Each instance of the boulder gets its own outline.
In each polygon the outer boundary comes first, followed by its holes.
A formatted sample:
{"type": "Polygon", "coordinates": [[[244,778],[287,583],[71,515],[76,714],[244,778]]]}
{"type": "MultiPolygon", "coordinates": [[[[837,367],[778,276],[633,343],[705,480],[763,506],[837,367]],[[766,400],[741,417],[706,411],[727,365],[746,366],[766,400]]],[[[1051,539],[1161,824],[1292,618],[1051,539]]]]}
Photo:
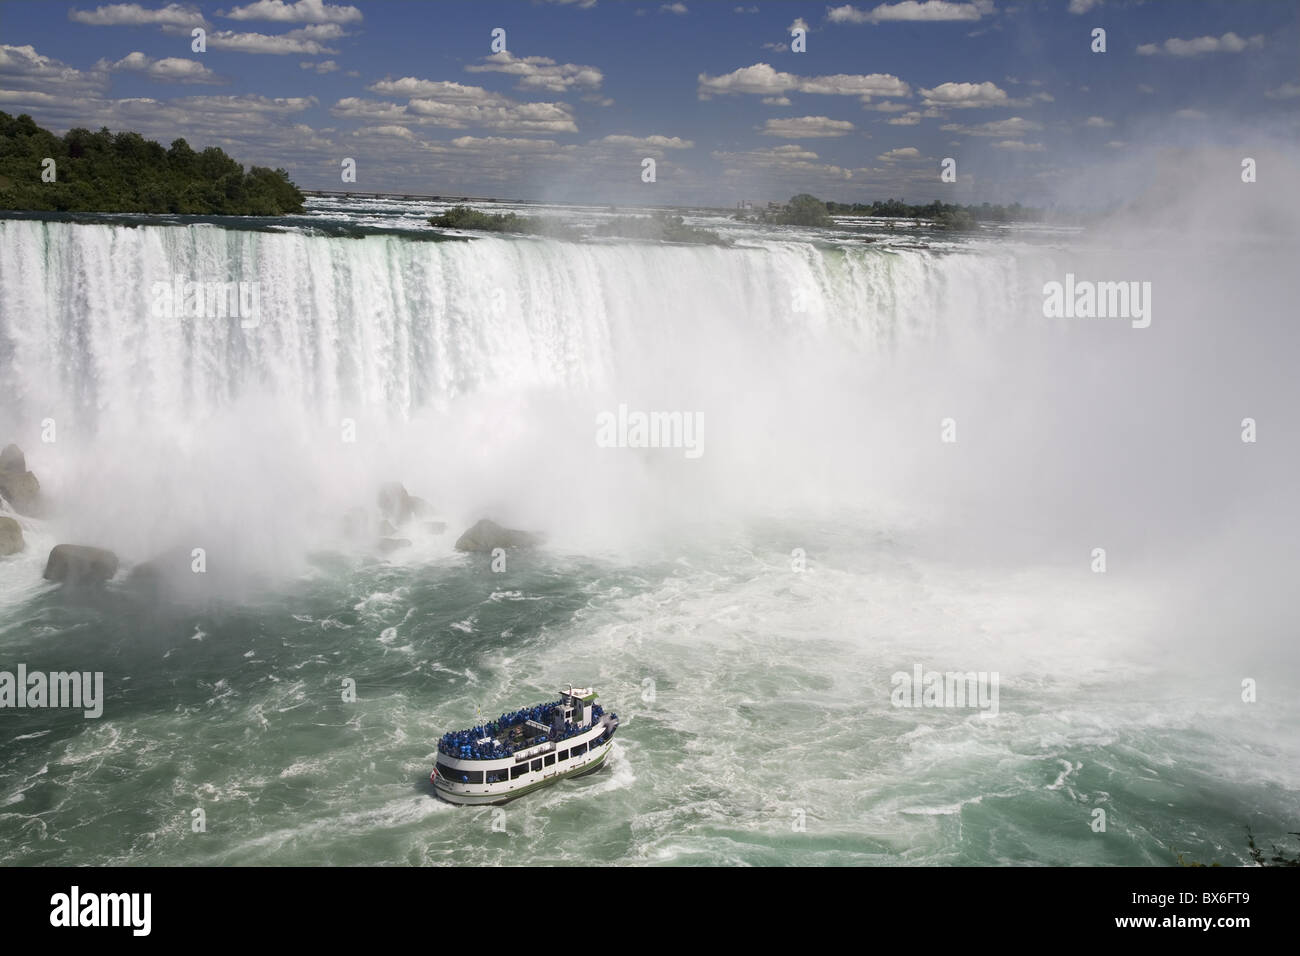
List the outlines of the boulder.
{"type": "Polygon", "coordinates": [[[197,574],[194,570],[192,548],[181,546],[172,548],[132,567],[125,577],[124,584],[135,591],[158,598],[164,597],[175,598],[200,597],[207,593],[207,573],[197,574]]]}
{"type": "Polygon", "coordinates": [[[10,444],[0,451],[0,496],[8,502],[17,513],[28,515],[36,515],[39,509],[40,493],[40,484],[33,472],[27,471],[24,453],[16,445],[10,444]]]}
{"type": "Polygon", "coordinates": [[[405,523],[414,513],[411,497],[401,483],[386,483],[380,487],[378,495],[378,504],[382,517],[399,526],[405,523]]]}
{"type": "Polygon", "coordinates": [[[21,528],[17,521],[11,517],[5,516],[0,516],[0,557],[11,555],[22,551],[25,546],[21,528]]]}
{"type": "Polygon", "coordinates": [[[471,552],[489,552],[497,548],[533,547],[541,543],[541,537],[527,532],[505,528],[484,518],[462,534],[455,544],[456,550],[471,552]]]}
{"type": "Polygon", "coordinates": [[[378,504],[381,516],[394,525],[401,526],[414,517],[425,517],[434,514],[434,508],[424,499],[409,494],[401,483],[391,482],[381,486],[378,495],[378,504]]]}
{"type": "Polygon", "coordinates": [[[8,444],[0,453],[0,472],[26,472],[25,456],[19,447],[14,444],[8,444]]]}
{"type": "Polygon", "coordinates": [[[103,549],[85,546],[61,544],[54,547],[50,553],[44,573],[44,579],[73,585],[99,583],[111,579],[118,569],[118,558],[113,552],[103,549]]]}

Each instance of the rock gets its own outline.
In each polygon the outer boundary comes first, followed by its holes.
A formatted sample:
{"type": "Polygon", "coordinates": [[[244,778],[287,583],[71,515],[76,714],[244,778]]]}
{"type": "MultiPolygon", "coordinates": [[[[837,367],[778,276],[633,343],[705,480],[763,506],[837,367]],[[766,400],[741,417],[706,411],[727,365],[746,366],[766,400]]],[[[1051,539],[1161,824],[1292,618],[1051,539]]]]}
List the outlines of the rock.
{"type": "Polygon", "coordinates": [[[390,553],[399,549],[411,546],[412,542],[407,539],[391,537],[386,537],[379,539],[378,550],[382,553],[390,553]]]}
{"type": "Polygon", "coordinates": [[[22,533],[21,527],[15,519],[7,516],[0,516],[0,557],[11,555],[24,550],[25,544],[22,533]]]}
{"type": "Polygon", "coordinates": [[[172,548],[132,567],[125,577],[125,585],[133,590],[157,597],[197,597],[206,593],[207,573],[198,574],[194,572],[194,558],[191,548],[181,546],[172,548]]]}
{"type": "Polygon", "coordinates": [[[62,544],[54,547],[50,553],[44,573],[45,579],[74,585],[103,582],[113,577],[118,569],[118,558],[113,552],[103,549],[84,546],[62,544]]]}
{"type": "Polygon", "coordinates": [[[13,444],[8,444],[0,453],[0,472],[26,472],[25,456],[19,447],[13,444]]]}
{"type": "Polygon", "coordinates": [[[395,535],[397,530],[391,521],[384,519],[379,522],[378,534],[382,537],[390,537],[395,535]]]}
{"type": "Polygon", "coordinates": [[[497,548],[533,547],[542,542],[541,537],[527,532],[504,528],[489,520],[482,519],[460,536],[455,545],[456,550],[472,552],[489,552],[497,548]]]}
{"type": "Polygon", "coordinates": [[[40,498],[40,485],[34,473],[26,470],[25,456],[18,446],[11,444],[0,451],[0,497],[4,498],[18,514],[35,515],[39,512],[40,498]]]}
{"type": "Polygon", "coordinates": [[[433,534],[441,534],[445,533],[447,526],[446,522],[442,521],[428,521],[423,524],[426,532],[433,534]]]}
{"type": "Polygon", "coordinates": [[[411,510],[411,514],[416,517],[425,517],[435,513],[432,505],[424,499],[416,496],[408,496],[408,501],[411,510]]]}
{"type": "Polygon", "coordinates": [[[378,495],[378,505],[382,516],[398,526],[404,524],[414,513],[411,497],[401,483],[386,483],[380,487],[378,495]]]}

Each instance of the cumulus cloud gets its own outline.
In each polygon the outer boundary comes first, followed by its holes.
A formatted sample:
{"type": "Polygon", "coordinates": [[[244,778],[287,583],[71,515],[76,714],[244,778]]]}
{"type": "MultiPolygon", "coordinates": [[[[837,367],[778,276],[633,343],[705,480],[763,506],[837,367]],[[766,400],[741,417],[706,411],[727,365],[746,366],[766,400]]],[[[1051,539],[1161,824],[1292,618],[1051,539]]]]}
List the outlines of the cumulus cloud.
{"type": "Polygon", "coordinates": [[[406,105],[351,97],[339,100],[330,110],[335,116],[388,125],[397,124],[432,125],[455,129],[482,128],[513,132],[577,132],[577,127],[570,107],[563,103],[519,103],[474,87],[461,87],[462,95],[455,99],[412,97],[406,105]]]}
{"type": "Polygon", "coordinates": [[[598,140],[593,141],[592,145],[602,144],[612,146],[646,150],[679,149],[688,149],[694,147],[694,142],[676,137],[668,137],[660,135],[641,137],[614,134],[606,136],[598,140]]]}
{"type": "Polygon", "coordinates": [[[974,21],[991,12],[994,6],[987,0],[975,2],[949,2],[945,0],[905,0],[892,4],[882,4],[870,10],[860,9],[847,4],[827,10],[827,20],[834,23],[851,23],[855,24],[906,21],[936,22],[941,21],[974,21]]]}
{"type": "Polygon", "coordinates": [[[121,26],[164,25],[188,28],[206,25],[203,15],[195,5],[171,3],[161,8],[146,8],[134,3],[102,5],[93,10],[85,11],[74,8],[69,11],[69,19],[82,24],[100,26],[121,26]]]}
{"type": "Polygon", "coordinates": [[[571,64],[560,64],[552,59],[540,56],[516,57],[507,51],[484,57],[483,63],[467,66],[466,71],[471,73],[498,72],[518,77],[517,89],[524,90],[563,93],[571,89],[586,90],[599,90],[604,78],[602,71],[596,67],[571,64]]]}
{"type": "Polygon", "coordinates": [[[228,12],[218,11],[217,16],[235,20],[253,20],[289,23],[348,23],[359,22],[364,18],[361,10],[356,7],[344,5],[331,5],[319,0],[299,0],[295,3],[282,0],[258,0],[244,6],[234,8],[228,12]]]}
{"type": "Polygon", "coordinates": [[[823,138],[844,136],[855,128],[851,122],[831,119],[825,116],[806,116],[794,118],[767,119],[761,131],[766,135],[792,139],[805,138],[823,138]]]}
{"type": "Polygon", "coordinates": [[[312,55],[335,54],[339,51],[326,46],[324,42],[348,35],[336,24],[316,24],[296,29],[283,34],[273,35],[257,33],[244,33],[225,30],[208,32],[207,45],[209,49],[256,54],[281,55],[312,55]]]}
{"type": "Polygon", "coordinates": [[[1257,35],[1244,39],[1231,31],[1219,37],[1207,36],[1186,40],[1179,38],[1169,38],[1161,44],[1144,44],[1137,47],[1136,52],[1140,55],[1166,55],[1178,57],[1186,57],[1212,53],[1237,53],[1263,46],[1263,35],[1257,35]]]}
{"type": "Polygon", "coordinates": [[[1013,105],[1007,93],[990,81],[979,83],[967,83],[947,82],[930,89],[920,89],[924,105],[941,108],[983,108],[1013,105]]]}
{"type": "Polygon", "coordinates": [[[154,59],[139,51],[131,53],[115,62],[101,61],[95,66],[106,71],[129,71],[142,73],[157,81],[187,84],[215,84],[228,82],[225,78],[221,77],[199,61],[187,58],[171,57],[159,59],[154,59]]]}
{"type": "Polygon", "coordinates": [[[1034,152],[1043,151],[1046,147],[1041,143],[1028,143],[1018,140],[1004,140],[991,144],[993,148],[1002,150],[1028,152],[1034,152]]]}
{"type": "Polygon", "coordinates": [[[0,44],[0,85],[21,90],[38,90],[48,94],[72,97],[105,89],[108,84],[108,78],[102,67],[84,72],[50,57],[39,54],[32,45],[17,46],[0,44]]]}
{"type": "Polygon", "coordinates": [[[877,156],[877,160],[884,162],[895,162],[901,160],[906,160],[919,159],[921,154],[917,148],[913,147],[902,147],[893,149],[877,156]]]}
{"type": "Polygon", "coordinates": [[[890,74],[803,76],[776,70],[767,63],[760,63],[714,77],[701,73],[698,77],[698,95],[703,100],[716,95],[747,94],[776,97],[792,92],[827,95],[908,96],[911,88],[896,76],[890,74]]]}
{"type": "Polygon", "coordinates": [[[1007,119],[988,122],[979,124],[967,125],[954,123],[942,125],[941,130],[960,133],[966,135],[996,137],[1008,137],[1017,136],[1029,131],[1042,129],[1042,124],[1016,116],[1007,119]]]}
{"type": "Polygon", "coordinates": [[[339,70],[338,64],[333,60],[325,60],[316,62],[306,61],[300,63],[300,68],[306,70],[313,70],[319,74],[325,74],[339,70]]]}

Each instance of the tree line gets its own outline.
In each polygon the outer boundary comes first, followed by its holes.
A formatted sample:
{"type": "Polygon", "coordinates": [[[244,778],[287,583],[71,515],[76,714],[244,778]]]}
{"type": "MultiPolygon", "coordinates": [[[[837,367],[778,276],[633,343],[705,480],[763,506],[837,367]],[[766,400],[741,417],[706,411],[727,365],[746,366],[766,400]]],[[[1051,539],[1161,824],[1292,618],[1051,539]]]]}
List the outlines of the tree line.
{"type": "Polygon", "coordinates": [[[27,113],[16,117],[0,111],[0,209],[34,211],[275,216],[303,212],[304,197],[284,170],[253,166],[247,171],[217,146],[197,152],[181,137],[173,141],[169,149],[134,132],[111,133],[106,127],[95,133],[83,128],[70,129],[62,138],[38,126],[27,113]],[[52,173],[47,159],[54,160],[52,173]]]}

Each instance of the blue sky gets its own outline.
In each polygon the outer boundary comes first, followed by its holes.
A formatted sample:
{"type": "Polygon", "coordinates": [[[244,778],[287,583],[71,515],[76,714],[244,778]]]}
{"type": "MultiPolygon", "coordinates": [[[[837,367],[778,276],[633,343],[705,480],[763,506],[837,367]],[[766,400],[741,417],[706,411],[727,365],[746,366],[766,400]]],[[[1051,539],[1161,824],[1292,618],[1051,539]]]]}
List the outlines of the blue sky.
{"type": "Polygon", "coordinates": [[[318,0],[207,4],[75,4],[0,0],[0,107],[60,132],[74,126],[132,129],[167,143],[181,135],[194,146],[219,145],[245,164],[282,166],[304,187],[339,188],[342,158],[356,159],[358,190],[629,203],[734,205],[740,199],[783,199],[801,190],[847,202],[899,196],[907,199],[1047,203],[1072,192],[1062,184],[1119,182],[1173,148],[1207,146],[1259,151],[1266,144],[1295,144],[1300,132],[1300,3],[1175,0],[1048,0],[1039,4],[929,0],[854,3],[556,0],[328,3],[318,0]],[[940,161],[956,158],[957,183],[939,182],[940,161]],[[191,51],[191,28],[206,29],[207,52],[191,51]],[[791,28],[806,29],[806,52],[791,51],[791,28]],[[1092,30],[1106,30],[1106,53],[1091,52],[1092,30]],[[656,183],[641,182],[644,158],[656,159],[656,183]],[[504,28],[506,53],[491,52],[493,29],[504,28]]]}

